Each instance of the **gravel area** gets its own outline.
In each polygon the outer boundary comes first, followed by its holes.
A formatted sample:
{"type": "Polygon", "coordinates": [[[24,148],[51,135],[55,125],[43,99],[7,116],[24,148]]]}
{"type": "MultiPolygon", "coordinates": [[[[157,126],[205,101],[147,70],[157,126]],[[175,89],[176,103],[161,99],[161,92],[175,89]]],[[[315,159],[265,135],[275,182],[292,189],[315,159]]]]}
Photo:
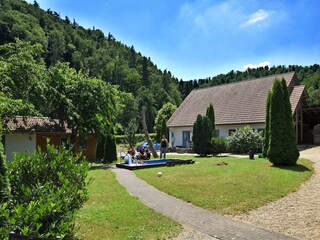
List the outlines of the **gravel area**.
{"type": "Polygon", "coordinates": [[[310,180],[303,184],[299,190],[284,197],[274,202],[268,204],[260,208],[241,215],[235,216],[236,219],[249,223],[277,232],[282,233],[301,239],[320,239],[320,146],[300,151],[300,157],[309,159],[314,162],[315,174],[310,179],[310,180]]]}
{"type": "Polygon", "coordinates": [[[191,240],[189,239],[196,240],[219,240],[216,238],[212,237],[208,235],[195,230],[189,227],[185,226],[181,234],[178,236],[174,238],[170,238],[170,240],[191,240]]]}
{"type": "MultiPolygon", "coordinates": [[[[235,219],[276,232],[282,233],[301,239],[309,240],[320,239],[320,146],[306,149],[300,151],[300,157],[309,159],[314,162],[315,174],[305,183],[301,187],[297,192],[292,193],[285,197],[274,202],[268,204],[256,210],[240,215],[234,216],[235,219]]],[[[189,239],[200,240],[217,240],[217,239],[208,235],[204,234],[186,226],[184,226],[183,232],[177,237],[170,239],[173,240],[185,240],[189,239]]]]}

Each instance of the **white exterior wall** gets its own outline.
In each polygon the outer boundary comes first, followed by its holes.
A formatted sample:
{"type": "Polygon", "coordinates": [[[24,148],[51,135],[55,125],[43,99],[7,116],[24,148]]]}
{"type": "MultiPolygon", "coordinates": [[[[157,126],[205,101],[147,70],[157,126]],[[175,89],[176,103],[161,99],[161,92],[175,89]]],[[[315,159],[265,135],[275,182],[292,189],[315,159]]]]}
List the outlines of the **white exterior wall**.
{"type": "MultiPolygon", "coordinates": [[[[182,146],[183,144],[182,132],[185,131],[190,131],[190,140],[192,140],[192,133],[193,127],[170,127],[169,130],[169,146],[182,146]],[[173,133],[173,138],[172,136],[173,133]]],[[[262,123],[258,123],[256,124],[245,124],[225,125],[216,125],[216,130],[219,130],[219,136],[222,137],[228,137],[229,135],[229,130],[234,129],[242,128],[249,125],[250,126],[254,129],[264,129],[266,124],[262,123]]]]}
{"type": "Polygon", "coordinates": [[[5,136],[5,151],[6,159],[11,161],[12,159],[13,161],[13,152],[17,152],[22,153],[26,151],[30,154],[34,152],[36,149],[36,134],[4,134],[5,136]]]}
{"type": "Polygon", "coordinates": [[[172,128],[169,128],[169,146],[182,146],[183,144],[183,139],[182,132],[185,131],[190,131],[190,140],[192,140],[192,132],[193,128],[191,127],[176,127],[172,128]]]}

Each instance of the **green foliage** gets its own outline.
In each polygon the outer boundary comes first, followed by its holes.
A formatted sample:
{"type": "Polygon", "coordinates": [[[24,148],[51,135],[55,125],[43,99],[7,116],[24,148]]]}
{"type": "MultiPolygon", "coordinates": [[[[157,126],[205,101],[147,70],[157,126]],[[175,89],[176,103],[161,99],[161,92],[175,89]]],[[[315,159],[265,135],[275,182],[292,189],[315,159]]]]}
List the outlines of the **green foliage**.
{"type": "Polygon", "coordinates": [[[166,121],[167,120],[163,119],[162,124],[160,135],[161,136],[166,136],[167,139],[169,134],[168,132],[168,129],[166,125],[166,121]]]}
{"type": "Polygon", "coordinates": [[[281,81],[283,93],[284,93],[284,104],[285,124],[284,126],[286,134],[286,141],[285,141],[283,146],[286,151],[286,157],[284,160],[286,163],[286,165],[296,165],[296,163],[300,155],[296,140],[292,111],[291,108],[290,97],[286,83],[286,82],[283,78],[281,81]]]}
{"type": "MultiPolygon", "coordinates": [[[[176,106],[169,102],[169,103],[164,104],[162,108],[159,111],[155,120],[155,124],[154,128],[157,135],[157,141],[161,141],[160,140],[163,134],[162,130],[163,128],[163,122],[165,122],[166,123],[175,111],[177,108],[176,106]]],[[[168,135],[167,131],[164,135],[168,135]]]]}
{"type": "MultiPolygon", "coordinates": [[[[127,142],[126,138],[128,137],[125,135],[115,135],[116,143],[119,144],[124,144],[127,142]]],[[[145,139],[145,135],[143,134],[135,134],[136,139],[137,143],[141,142],[146,141],[145,139]]],[[[149,133],[149,134],[151,138],[151,139],[155,140],[156,138],[156,134],[154,133],[149,133]]]]}
{"type": "Polygon", "coordinates": [[[105,139],[104,149],[104,153],[103,162],[106,163],[111,163],[117,159],[116,145],[114,136],[110,134],[108,134],[105,139]]]}
{"type": "Polygon", "coordinates": [[[196,121],[193,126],[193,133],[192,137],[193,147],[193,151],[201,156],[205,156],[211,154],[212,152],[211,140],[212,134],[212,125],[211,121],[208,117],[204,116],[202,116],[199,114],[196,121]]]}
{"type": "Polygon", "coordinates": [[[297,146],[295,138],[293,123],[293,119],[292,115],[290,102],[289,95],[285,81],[276,80],[273,85],[270,107],[270,124],[269,129],[270,135],[269,146],[267,155],[271,163],[276,166],[287,165],[296,165],[296,162],[299,156],[299,152],[297,146]]]}
{"type": "MultiPolygon", "coordinates": [[[[7,170],[6,161],[2,144],[1,140],[0,142],[0,205],[8,201],[10,192],[9,187],[8,171],[7,170]]],[[[2,137],[2,123],[0,123],[0,140],[2,137]]],[[[1,219],[1,215],[0,218],[1,219]]],[[[0,221],[1,224],[1,220],[0,221]]]]}
{"type": "MultiPolygon", "coordinates": [[[[68,17],[61,19],[59,14],[50,10],[44,11],[36,4],[31,4],[18,0],[2,0],[0,10],[0,44],[13,43],[17,37],[23,42],[37,43],[37,48],[41,49],[41,53],[36,60],[35,66],[32,57],[28,64],[26,56],[22,54],[21,63],[16,65],[2,65],[8,68],[19,70],[19,77],[11,77],[16,71],[8,70],[10,78],[15,83],[16,95],[20,92],[22,96],[9,96],[15,99],[21,99],[25,102],[32,103],[39,112],[46,116],[58,116],[59,120],[63,116],[69,116],[69,122],[82,128],[90,128],[89,123],[94,123],[94,117],[90,114],[98,108],[90,108],[97,98],[104,98],[104,94],[98,91],[99,86],[95,88],[84,79],[95,82],[95,77],[106,83],[118,86],[118,90],[132,94],[132,105],[136,105],[129,114],[125,111],[119,111],[119,104],[105,108],[103,102],[98,106],[99,112],[109,110],[112,114],[108,116],[116,117],[122,127],[127,127],[127,118],[138,120],[139,112],[137,107],[141,98],[148,107],[147,118],[148,131],[152,132],[156,113],[165,103],[170,102],[176,105],[181,104],[181,96],[177,86],[178,79],[174,78],[169,71],[160,71],[150,59],[136,52],[133,46],[129,47],[118,41],[111,33],[106,37],[100,29],[84,29],[75,22],[71,23],[68,17]],[[57,79],[51,80],[52,76],[46,76],[48,68],[53,71],[52,67],[58,64],[57,69],[61,68],[60,62],[76,70],[78,77],[63,71],[60,75],[54,72],[57,79]],[[40,83],[51,83],[48,89],[42,88],[31,81],[35,79],[40,83]],[[83,117],[84,112],[89,114],[88,120],[83,117]],[[70,85],[66,84],[63,88],[64,82],[74,82],[70,85]],[[75,98],[79,99],[79,104],[73,102],[75,98]],[[69,77],[74,80],[81,80],[77,82],[70,81],[69,77]],[[89,106],[80,108],[80,104],[89,106]],[[55,89],[54,82],[59,83],[55,89]],[[27,86],[25,89],[19,85],[27,86]],[[50,100],[46,102],[47,95],[50,100]],[[33,89],[34,93],[28,90],[33,89]],[[60,107],[65,106],[66,110],[60,107]],[[28,81],[33,83],[28,85],[28,81]],[[59,88],[63,90],[59,93],[59,88]]],[[[5,79],[1,74],[2,66],[0,62],[0,80],[5,79]]],[[[30,47],[31,53],[35,50],[30,47]]],[[[3,50],[0,55],[4,55],[3,50]]]]}
{"type": "Polygon", "coordinates": [[[133,120],[131,120],[128,125],[128,126],[125,131],[126,136],[125,141],[128,146],[128,150],[129,149],[135,148],[135,147],[137,143],[137,139],[136,134],[138,127],[137,123],[133,120]]]}
{"type": "Polygon", "coordinates": [[[6,113],[6,117],[19,115],[22,116],[37,116],[41,115],[35,108],[33,104],[24,102],[20,99],[12,99],[8,97],[6,97],[4,93],[0,92],[0,112],[6,113]]]}
{"type": "Polygon", "coordinates": [[[213,105],[212,106],[211,102],[207,109],[206,114],[206,116],[210,119],[212,126],[212,136],[215,136],[216,133],[214,132],[216,131],[215,128],[215,117],[213,105]]]}
{"type": "Polygon", "coordinates": [[[3,207],[6,215],[9,211],[10,216],[5,225],[5,230],[1,225],[0,230],[2,240],[14,229],[20,230],[23,235],[43,237],[47,238],[60,236],[69,239],[74,235],[75,227],[74,229],[75,214],[82,206],[84,202],[88,199],[87,186],[88,185],[87,174],[89,167],[87,161],[79,156],[74,157],[72,150],[57,149],[52,145],[47,145],[47,153],[35,152],[31,155],[26,153],[15,155],[15,159],[8,164],[9,176],[11,187],[11,200],[9,204],[3,207]]]}
{"type": "Polygon", "coordinates": [[[104,151],[105,139],[101,137],[102,138],[98,138],[97,140],[96,153],[96,159],[100,161],[101,160],[103,160],[104,155],[104,151]]]}
{"type": "Polygon", "coordinates": [[[213,155],[217,155],[223,153],[227,151],[227,139],[224,137],[212,137],[211,141],[212,147],[212,151],[213,155]]]}
{"type": "Polygon", "coordinates": [[[262,147],[263,143],[263,139],[261,135],[261,134],[256,131],[254,131],[250,126],[246,126],[244,127],[239,129],[235,132],[229,137],[228,138],[228,150],[233,153],[248,153],[250,149],[254,150],[256,152],[261,152],[262,147]]]}
{"type": "Polygon", "coordinates": [[[270,118],[270,108],[271,98],[272,94],[270,90],[267,97],[266,106],[266,114],[265,127],[264,136],[263,151],[262,149],[263,154],[266,158],[267,154],[267,153],[269,146],[269,135],[270,135],[269,131],[270,123],[269,124],[270,118]]]}

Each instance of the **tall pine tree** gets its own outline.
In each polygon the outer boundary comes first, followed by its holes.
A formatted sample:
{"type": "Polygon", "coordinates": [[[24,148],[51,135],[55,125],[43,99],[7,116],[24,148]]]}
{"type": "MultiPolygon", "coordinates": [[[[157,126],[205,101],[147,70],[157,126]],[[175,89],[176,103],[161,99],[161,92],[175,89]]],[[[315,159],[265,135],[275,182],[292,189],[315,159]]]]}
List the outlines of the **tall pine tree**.
{"type": "Polygon", "coordinates": [[[215,127],[215,117],[213,105],[212,106],[211,102],[207,109],[206,114],[206,116],[210,119],[212,128],[212,137],[215,137],[216,135],[215,130],[216,132],[215,127]]]}
{"type": "Polygon", "coordinates": [[[269,146],[269,131],[270,113],[270,105],[272,93],[270,90],[267,97],[266,108],[266,117],[265,124],[266,124],[265,128],[264,137],[263,154],[266,158],[267,157],[267,153],[269,146]]]}
{"type": "Polygon", "coordinates": [[[281,83],[284,95],[284,107],[285,113],[284,111],[285,117],[284,115],[285,121],[285,126],[284,124],[286,135],[286,139],[284,147],[286,150],[286,157],[284,161],[288,164],[285,165],[296,165],[296,163],[299,157],[299,152],[295,135],[295,131],[294,127],[293,116],[291,107],[290,98],[286,82],[283,78],[281,81],[281,83]]]}
{"type": "Polygon", "coordinates": [[[204,116],[202,116],[199,114],[196,121],[193,126],[193,133],[192,137],[193,147],[194,152],[202,156],[205,156],[212,153],[211,143],[212,131],[212,126],[211,121],[208,117],[204,116]]]}
{"type": "Polygon", "coordinates": [[[267,154],[270,162],[275,166],[283,166],[285,165],[290,166],[295,165],[299,155],[294,134],[293,122],[290,102],[289,95],[285,81],[276,80],[273,85],[273,86],[270,104],[269,135],[269,146],[267,154]]]}

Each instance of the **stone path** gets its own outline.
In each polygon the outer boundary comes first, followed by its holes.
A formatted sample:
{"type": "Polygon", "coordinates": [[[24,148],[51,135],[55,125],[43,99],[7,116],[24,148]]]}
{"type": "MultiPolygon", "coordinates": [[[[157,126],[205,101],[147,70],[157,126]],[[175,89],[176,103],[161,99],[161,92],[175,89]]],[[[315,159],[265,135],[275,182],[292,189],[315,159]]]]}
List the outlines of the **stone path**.
{"type": "Polygon", "coordinates": [[[137,177],[133,172],[124,169],[112,168],[112,171],[116,173],[117,178],[122,185],[127,188],[127,191],[151,208],[191,228],[208,235],[217,239],[221,239],[236,240],[240,239],[261,240],[268,239],[272,240],[279,239],[294,239],[294,238],[268,230],[235,220],[230,217],[225,216],[221,216],[212,212],[182,201],[156,189],[137,177]]]}

